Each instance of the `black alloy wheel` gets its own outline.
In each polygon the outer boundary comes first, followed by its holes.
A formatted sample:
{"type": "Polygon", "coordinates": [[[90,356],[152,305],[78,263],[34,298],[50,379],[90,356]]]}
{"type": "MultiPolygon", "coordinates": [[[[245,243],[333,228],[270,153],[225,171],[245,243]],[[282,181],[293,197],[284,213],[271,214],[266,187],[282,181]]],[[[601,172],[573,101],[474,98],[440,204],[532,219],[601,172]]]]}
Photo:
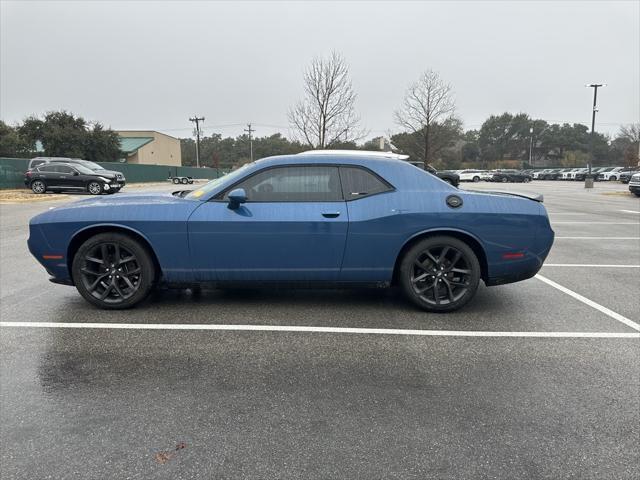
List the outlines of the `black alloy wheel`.
{"type": "Polygon", "coordinates": [[[88,184],[87,189],[90,194],[95,195],[99,195],[101,194],[103,190],[102,186],[99,182],[93,181],[88,184]]]}
{"type": "Polygon", "coordinates": [[[419,242],[406,253],[401,265],[400,278],[403,289],[408,298],[416,304],[427,311],[440,312],[452,311],[460,308],[473,298],[477,289],[481,275],[479,262],[472,249],[465,243],[455,238],[449,237],[431,237],[419,242]]]}
{"type": "Polygon", "coordinates": [[[98,234],[86,241],[79,249],[74,258],[72,270],[75,284],[82,296],[90,302],[99,307],[107,309],[118,309],[129,308],[143,300],[148,294],[153,286],[155,275],[155,270],[153,262],[147,250],[135,240],[125,235],[117,233],[98,234]]]}
{"type": "Polygon", "coordinates": [[[40,180],[34,180],[31,184],[31,188],[34,194],[42,194],[46,192],[46,186],[44,182],[40,180]]]}

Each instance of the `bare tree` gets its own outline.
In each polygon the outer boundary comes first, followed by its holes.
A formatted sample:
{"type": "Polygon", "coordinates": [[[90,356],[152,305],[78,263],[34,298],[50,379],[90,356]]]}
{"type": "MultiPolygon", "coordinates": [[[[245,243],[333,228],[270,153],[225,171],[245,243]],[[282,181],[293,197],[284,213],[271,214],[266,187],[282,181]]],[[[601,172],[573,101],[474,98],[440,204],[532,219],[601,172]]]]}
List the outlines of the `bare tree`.
{"type": "Polygon", "coordinates": [[[633,143],[640,141],[640,123],[636,123],[634,124],[622,125],[618,134],[618,136],[626,139],[633,143]]]}
{"type": "Polygon", "coordinates": [[[343,57],[334,51],[328,58],[315,58],[305,72],[303,77],[305,97],[289,110],[289,122],[304,142],[314,148],[324,149],[338,143],[353,142],[363,137],[365,133],[359,127],[360,119],[355,112],[355,104],[356,96],[349,78],[348,67],[343,57]]]}
{"type": "Polygon", "coordinates": [[[426,166],[429,162],[433,153],[433,147],[434,124],[441,124],[452,117],[455,110],[455,104],[451,87],[442,80],[437,72],[428,70],[421,75],[418,81],[412,84],[407,90],[401,108],[395,112],[395,119],[398,124],[414,133],[419,133],[423,140],[424,161],[426,166]]]}

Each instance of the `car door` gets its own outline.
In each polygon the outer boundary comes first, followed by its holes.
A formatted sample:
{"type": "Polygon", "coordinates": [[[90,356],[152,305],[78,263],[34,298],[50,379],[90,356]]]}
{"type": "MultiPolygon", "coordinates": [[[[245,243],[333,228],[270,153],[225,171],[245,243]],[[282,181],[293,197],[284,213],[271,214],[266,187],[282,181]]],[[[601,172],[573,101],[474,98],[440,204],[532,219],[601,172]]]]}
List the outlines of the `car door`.
{"type": "Polygon", "coordinates": [[[82,183],[79,175],[77,171],[71,167],[67,165],[55,165],[54,167],[57,185],[65,189],[72,190],[78,189],[83,189],[82,183]]]}
{"type": "Polygon", "coordinates": [[[266,168],[250,175],[237,183],[215,198],[198,207],[189,220],[189,239],[193,265],[198,279],[202,281],[330,281],[338,279],[347,235],[348,217],[341,189],[338,167],[333,165],[290,165],[266,168]],[[229,208],[228,191],[241,188],[246,192],[247,202],[235,208],[229,208]]]}

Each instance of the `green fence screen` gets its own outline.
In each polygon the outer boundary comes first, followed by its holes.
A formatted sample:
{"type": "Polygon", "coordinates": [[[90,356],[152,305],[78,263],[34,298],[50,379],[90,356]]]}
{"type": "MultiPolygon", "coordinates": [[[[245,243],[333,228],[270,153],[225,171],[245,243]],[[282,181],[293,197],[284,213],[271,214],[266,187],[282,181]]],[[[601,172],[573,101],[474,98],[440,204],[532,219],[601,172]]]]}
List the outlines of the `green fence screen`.
{"type": "MultiPolygon", "coordinates": [[[[180,167],[160,165],[148,165],[132,164],[112,162],[100,162],[99,164],[106,169],[122,172],[128,183],[149,182],[165,181],[167,178],[175,176],[189,176],[195,179],[212,179],[217,178],[218,174],[217,170],[205,167],[201,168],[180,166],[180,167]]],[[[29,163],[29,159],[12,158],[0,158],[0,189],[6,189],[25,188],[24,181],[24,174],[26,171],[29,163]]]]}

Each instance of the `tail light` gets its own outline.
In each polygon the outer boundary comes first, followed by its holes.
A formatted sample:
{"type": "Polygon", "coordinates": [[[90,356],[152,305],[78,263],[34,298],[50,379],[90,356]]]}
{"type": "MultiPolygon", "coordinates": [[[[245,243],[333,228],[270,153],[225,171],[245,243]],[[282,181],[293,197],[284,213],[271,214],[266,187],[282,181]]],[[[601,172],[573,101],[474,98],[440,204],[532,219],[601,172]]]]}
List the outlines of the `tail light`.
{"type": "Polygon", "coordinates": [[[31,170],[27,170],[29,171],[26,171],[25,175],[28,177],[30,177],[32,175],[32,171],[31,170]]]}

